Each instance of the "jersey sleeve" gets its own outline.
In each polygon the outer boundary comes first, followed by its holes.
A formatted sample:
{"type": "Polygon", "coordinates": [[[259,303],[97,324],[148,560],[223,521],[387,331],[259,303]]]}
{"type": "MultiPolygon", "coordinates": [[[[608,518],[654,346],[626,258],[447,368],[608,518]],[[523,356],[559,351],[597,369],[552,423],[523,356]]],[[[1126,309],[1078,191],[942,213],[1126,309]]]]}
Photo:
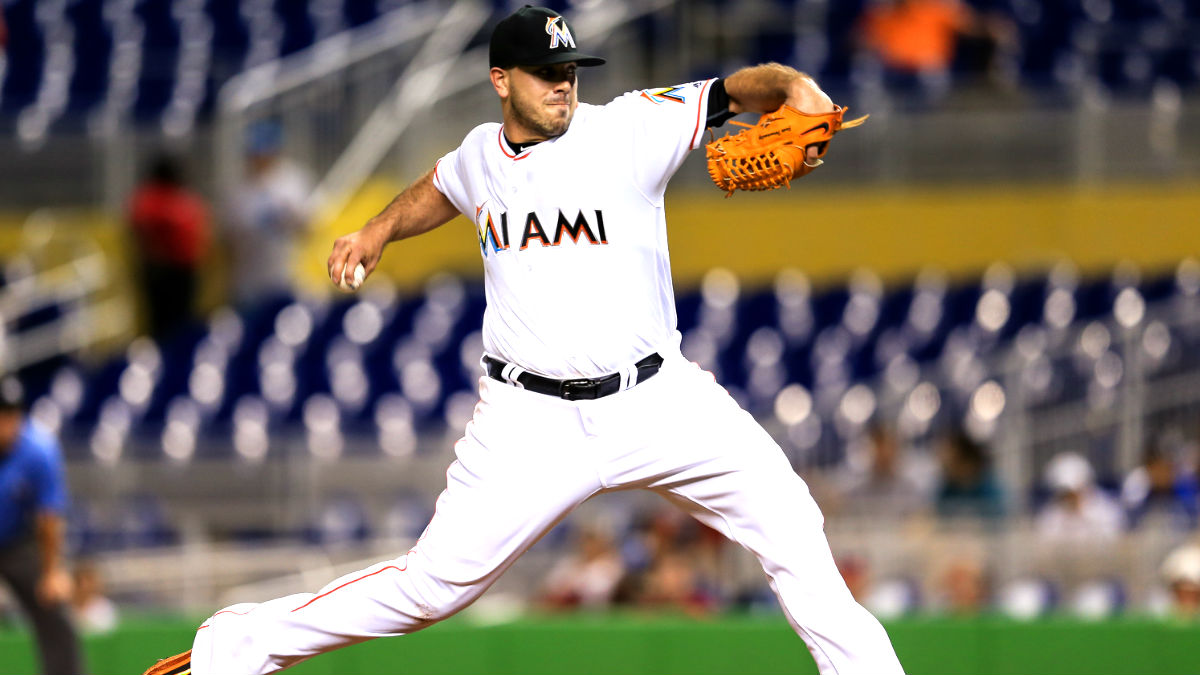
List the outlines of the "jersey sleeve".
{"type": "Polygon", "coordinates": [[[689,152],[702,145],[709,118],[708,98],[715,80],[711,79],[667,87],[654,88],[627,93],[609,104],[631,132],[632,150],[632,175],[643,195],[652,201],[660,201],[670,178],[679,168],[689,152]]]}
{"type": "Polygon", "coordinates": [[[472,171],[472,165],[478,167],[484,165],[484,148],[488,138],[493,138],[500,128],[498,124],[491,123],[479,125],[465,136],[459,147],[447,153],[435,163],[432,180],[434,187],[444,195],[455,207],[461,213],[469,217],[473,215],[472,191],[483,189],[480,183],[484,180],[478,169],[472,171]]]}
{"type": "Polygon", "coordinates": [[[435,163],[433,174],[433,185],[439,191],[462,213],[468,213],[464,206],[469,202],[466,193],[466,186],[461,176],[460,158],[461,148],[456,148],[445,155],[435,163]]]}

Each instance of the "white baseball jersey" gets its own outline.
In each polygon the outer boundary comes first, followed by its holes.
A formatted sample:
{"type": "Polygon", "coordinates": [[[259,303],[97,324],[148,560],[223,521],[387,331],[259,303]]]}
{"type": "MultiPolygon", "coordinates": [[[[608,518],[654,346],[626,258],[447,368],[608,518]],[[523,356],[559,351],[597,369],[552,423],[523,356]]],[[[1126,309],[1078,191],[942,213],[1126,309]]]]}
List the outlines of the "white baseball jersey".
{"type": "Polygon", "coordinates": [[[504,142],[502,125],[488,122],[473,129],[459,146],[436,164],[433,185],[476,224],[485,268],[487,304],[483,332],[486,353],[554,378],[594,377],[616,372],[667,344],[674,336],[676,321],[664,209],[664,194],[668,181],[689,153],[702,142],[707,112],[707,97],[713,79],[671,87],[630,92],[602,106],[580,103],[566,133],[516,153],[504,142]]]}

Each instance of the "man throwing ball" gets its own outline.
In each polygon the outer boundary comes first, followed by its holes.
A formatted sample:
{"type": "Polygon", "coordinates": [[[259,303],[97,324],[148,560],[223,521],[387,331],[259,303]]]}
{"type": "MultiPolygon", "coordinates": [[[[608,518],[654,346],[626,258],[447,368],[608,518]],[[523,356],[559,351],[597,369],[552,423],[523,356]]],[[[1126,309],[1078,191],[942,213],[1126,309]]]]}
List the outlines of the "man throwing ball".
{"type": "MultiPolygon", "coordinates": [[[[598,493],[635,488],[654,491],[758,556],[791,624],[825,675],[901,673],[901,667],[883,627],[850,595],[834,564],[818,507],[776,443],[709,375],[681,356],[667,246],[664,194],[669,179],[711,127],[742,111],[796,115],[829,136],[840,127],[840,111],[809,77],[777,64],[746,68],[728,77],[628,93],[602,106],[578,103],[577,71],[605,61],[579,52],[567,20],[552,11],[527,6],[498,23],[490,42],[490,81],[500,99],[504,124],[482,124],[360,230],[336,240],[327,268],[334,284],[356,286],[356,266],[372,274],[387,244],[427,232],[462,214],[474,222],[485,270],[487,302],[480,399],[460,441],[433,519],[408,553],[335,580],[318,592],[228,607],[202,623],[191,651],[161,662],[149,673],[271,673],[316,655],[369,639],[413,633],[449,617],[472,603],[528,548],[579,504],[598,493]]],[[[827,139],[800,146],[800,160],[784,160],[792,178],[819,164],[827,139]]],[[[757,169],[757,160],[720,171],[726,190],[757,169]]]]}

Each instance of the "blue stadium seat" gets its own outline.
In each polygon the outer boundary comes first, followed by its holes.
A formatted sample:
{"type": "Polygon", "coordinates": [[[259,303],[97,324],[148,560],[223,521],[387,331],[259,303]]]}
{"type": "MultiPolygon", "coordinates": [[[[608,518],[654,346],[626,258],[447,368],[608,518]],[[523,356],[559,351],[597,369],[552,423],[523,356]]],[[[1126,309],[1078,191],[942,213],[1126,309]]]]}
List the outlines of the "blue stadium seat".
{"type": "Polygon", "coordinates": [[[69,105],[74,110],[89,110],[103,98],[108,86],[110,61],[112,49],[112,39],[103,17],[103,6],[101,2],[78,2],[67,7],[67,13],[74,25],[75,66],[70,86],[69,105]]]}
{"type": "Polygon", "coordinates": [[[192,369],[193,356],[199,342],[207,333],[207,329],[198,323],[186,327],[159,346],[162,359],[161,373],[151,401],[144,416],[145,421],[153,423],[161,423],[166,413],[166,408],[171,400],[188,392],[189,379],[192,369]]]}
{"type": "Polygon", "coordinates": [[[330,547],[334,547],[361,542],[367,539],[370,531],[364,508],[360,500],[349,494],[342,494],[328,499],[318,513],[314,521],[306,528],[305,537],[309,543],[330,547]]]}
{"type": "Polygon", "coordinates": [[[816,333],[827,327],[839,324],[849,295],[848,291],[842,286],[824,289],[814,294],[812,302],[816,333]]]}
{"type": "Polygon", "coordinates": [[[351,28],[359,26],[377,18],[379,10],[374,0],[347,0],[343,6],[343,15],[346,25],[351,28]]]}
{"type": "Polygon", "coordinates": [[[76,416],[76,422],[89,428],[97,420],[101,406],[108,398],[116,392],[118,380],[128,363],[124,355],[120,355],[100,366],[98,370],[88,378],[82,402],[76,416]]]}
{"type": "Polygon", "coordinates": [[[107,535],[103,528],[98,522],[94,509],[87,501],[76,499],[71,502],[66,515],[66,534],[65,539],[67,551],[72,555],[78,557],[86,556],[110,548],[107,535]]]}
{"type": "Polygon", "coordinates": [[[300,50],[312,44],[314,37],[314,29],[308,10],[308,2],[297,2],[293,0],[275,0],[274,9],[282,24],[283,30],[283,36],[280,46],[280,55],[285,56],[300,50]]]}
{"type": "Polygon", "coordinates": [[[207,0],[207,11],[213,24],[213,41],[214,51],[220,53],[227,59],[235,59],[244,53],[248,45],[249,36],[240,11],[241,0],[207,0]]]}
{"type": "Polygon", "coordinates": [[[230,356],[226,369],[225,390],[224,399],[216,413],[215,419],[219,422],[228,420],[233,411],[233,406],[240,397],[246,394],[259,392],[259,354],[264,342],[274,331],[274,324],[278,312],[293,301],[292,295],[284,294],[265,299],[251,307],[239,310],[238,315],[242,321],[242,335],[235,353],[230,356]]]}
{"type": "Polygon", "coordinates": [[[1113,13],[1113,20],[1117,22],[1132,23],[1141,22],[1162,17],[1162,7],[1157,0],[1121,0],[1112,3],[1113,13]]]}
{"type": "MultiPolygon", "coordinates": [[[[824,288],[811,298],[816,327],[814,339],[787,343],[780,326],[781,306],[773,290],[743,290],[736,302],[730,338],[714,352],[721,383],[756,413],[769,414],[777,389],[792,382],[811,390],[828,425],[834,403],[852,384],[874,383],[893,359],[905,358],[942,389],[943,404],[936,420],[959,420],[978,381],[951,378],[954,355],[968,354],[977,361],[1010,347],[1022,330],[1040,331],[1051,341],[1057,332],[1042,320],[1046,298],[1056,283],[1067,290],[1079,305],[1070,329],[1057,334],[1078,341],[1077,329],[1094,320],[1098,326],[1111,324],[1114,298],[1126,286],[1139,287],[1148,303],[1168,301],[1181,313],[1194,289],[1193,273],[1168,270],[1140,278],[1133,268],[1077,283],[1059,274],[1016,279],[1009,292],[1010,316],[999,331],[987,331],[975,321],[982,290],[980,282],[959,283],[946,289],[943,311],[932,332],[923,336],[910,321],[916,303],[933,301],[936,314],[939,282],[903,285],[882,295],[877,324],[858,337],[842,321],[851,292],[845,287],[824,288]],[[781,379],[751,353],[756,334],[779,336],[781,379]]],[[[413,408],[413,425],[417,432],[445,432],[447,407],[461,412],[464,392],[473,397],[479,370],[475,365],[484,295],[479,284],[468,284],[452,312],[456,317],[432,347],[420,344],[415,320],[440,291],[398,299],[379,314],[382,325],[376,337],[352,341],[346,319],[363,298],[314,305],[312,330],[295,345],[295,364],[285,358],[284,370],[296,376],[296,393],[287,408],[266,416],[270,433],[300,430],[306,403],[334,394],[331,367],[334,355],[343,353],[366,380],[367,393],[361,404],[340,403],[338,428],[341,433],[375,435],[377,406],[384,395],[405,394],[413,408]],[[406,391],[399,367],[414,358],[431,384],[406,391]]],[[[218,412],[201,424],[195,453],[208,457],[235,457],[230,418],[239,399],[261,394],[260,355],[273,340],[281,310],[294,301],[281,297],[242,313],[241,336],[228,360],[218,366],[227,378],[218,412]]],[[[236,340],[236,320],[215,319],[206,327],[196,326],[161,346],[162,366],[144,416],[135,409],[126,459],[143,448],[148,457],[162,458],[161,437],[170,402],[189,393],[189,380],[201,352],[212,352],[214,341],[236,340]]],[[[1085,399],[1096,377],[1096,352],[1089,356],[1069,343],[1064,357],[1045,354],[1021,376],[1033,406],[1085,399]]],[[[129,355],[123,352],[86,374],[78,413],[64,415],[63,437],[85,457],[90,456],[90,438],[102,406],[119,394],[119,380],[129,365],[129,355]]],[[[1200,360],[1200,330],[1166,329],[1167,348],[1173,356],[1161,362],[1178,365],[1180,359],[1200,360]]],[[[804,450],[804,464],[835,465],[845,455],[836,428],[828,426],[816,444],[804,450]]],[[[681,327],[697,323],[702,303],[697,292],[679,295],[681,327]]],[[[29,388],[39,396],[47,394],[57,366],[29,388]]],[[[347,451],[378,446],[359,437],[346,442],[347,451]]]]}
{"type": "MultiPolygon", "coordinates": [[[[971,0],[979,10],[1014,17],[1020,45],[1018,63],[1021,80],[1042,95],[1053,96],[1081,82],[1064,74],[1063,66],[1075,58],[1115,92],[1141,93],[1160,78],[1190,88],[1200,83],[1200,59],[1185,27],[1200,19],[1197,0],[1125,0],[1106,2],[1014,0],[971,0]],[[1094,59],[1090,50],[1077,52],[1070,35],[1082,24],[1120,35],[1094,59]],[[1148,44],[1139,37],[1156,24],[1167,24],[1176,29],[1169,44],[1148,44]]],[[[751,60],[804,61],[795,50],[805,42],[796,30],[819,30],[824,53],[809,59],[826,89],[853,103],[850,87],[855,26],[867,2],[860,0],[823,3],[824,24],[819,26],[794,26],[796,1],[778,0],[771,9],[784,19],[761,28],[748,42],[752,49],[751,60]]],[[[174,90],[181,29],[170,0],[136,0],[134,10],[143,25],[144,50],[134,106],[136,120],[158,121],[174,90]]],[[[64,13],[74,33],[75,64],[69,87],[68,109],[75,114],[91,110],[108,95],[114,37],[101,0],[68,3],[64,13]]],[[[36,0],[11,0],[4,9],[9,31],[9,68],[0,93],[0,110],[13,114],[37,99],[46,52],[42,27],[36,19],[36,0]]],[[[201,113],[211,112],[213,95],[228,78],[243,69],[250,44],[250,30],[239,0],[202,0],[212,27],[211,58],[201,113]]],[[[280,55],[288,55],[312,45],[316,36],[313,1],[268,0],[269,20],[278,22],[280,55]]],[[[399,4],[379,0],[346,0],[333,10],[341,13],[332,22],[352,29],[378,17],[381,9],[399,4]]],[[[651,42],[660,25],[654,18],[639,20],[636,29],[651,42]]],[[[58,126],[80,127],[77,114],[54,123],[58,126]]],[[[498,13],[511,11],[511,4],[497,0],[493,4],[498,13]]],[[[481,36],[470,36],[470,44],[478,44],[481,36]]],[[[570,2],[554,2],[568,11],[570,2]]]]}
{"type": "Polygon", "coordinates": [[[179,53],[179,28],[172,14],[169,0],[143,0],[135,10],[143,25],[143,55],[137,95],[134,104],[134,113],[140,120],[156,119],[158,115],[169,102],[173,88],[179,53]]]}
{"type": "Polygon", "coordinates": [[[381,536],[399,540],[415,542],[421,534],[433,516],[432,505],[423,497],[406,493],[397,495],[393,502],[382,515],[380,521],[375,524],[374,530],[381,536]]]}
{"type": "Polygon", "coordinates": [[[166,546],[176,543],[178,539],[178,534],[168,519],[160,502],[154,497],[147,495],[136,495],[127,498],[118,508],[114,525],[115,543],[118,548],[148,548],[166,546]]]}
{"type": "Polygon", "coordinates": [[[35,20],[36,0],[18,0],[4,5],[4,16],[8,31],[8,43],[6,47],[8,62],[7,73],[3,82],[0,101],[5,111],[15,112],[33,102],[40,86],[45,54],[45,47],[40,30],[35,20]]]}
{"type": "Polygon", "coordinates": [[[877,333],[887,328],[901,326],[905,320],[914,295],[914,289],[907,285],[891,289],[884,297],[881,304],[876,330],[877,333]]]}
{"type": "Polygon", "coordinates": [[[1010,296],[1010,310],[1011,314],[1008,322],[1001,333],[1001,337],[1005,339],[1014,338],[1023,326],[1039,322],[1042,318],[1043,306],[1047,286],[1045,277],[1040,275],[1018,281],[1010,296]]]}
{"type": "Polygon", "coordinates": [[[821,73],[822,78],[843,81],[849,79],[853,50],[853,44],[856,22],[866,4],[865,0],[843,0],[828,3],[826,18],[826,31],[829,41],[829,57],[821,73]]]}

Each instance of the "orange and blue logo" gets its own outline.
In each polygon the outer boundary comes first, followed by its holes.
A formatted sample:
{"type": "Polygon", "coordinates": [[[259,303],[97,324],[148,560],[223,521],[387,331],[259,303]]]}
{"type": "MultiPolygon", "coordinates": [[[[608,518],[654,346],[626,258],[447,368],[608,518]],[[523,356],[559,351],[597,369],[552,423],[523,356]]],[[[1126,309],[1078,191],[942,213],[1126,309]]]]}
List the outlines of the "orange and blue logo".
{"type": "Polygon", "coordinates": [[[644,90],[640,93],[642,97],[656,104],[660,104],[665,101],[669,101],[677,103],[685,103],[685,98],[682,93],[683,87],[677,86],[651,90],[644,90]]]}
{"type": "Polygon", "coordinates": [[[500,232],[503,232],[502,236],[498,236],[497,229],[489,209],[485,218],[480,218],[485,203],[480,205],[476,209],[477,230],[481,251],[486,258],[489,246],[494,253],[508,249],[507,212],[501,214],[500,232]]]}

